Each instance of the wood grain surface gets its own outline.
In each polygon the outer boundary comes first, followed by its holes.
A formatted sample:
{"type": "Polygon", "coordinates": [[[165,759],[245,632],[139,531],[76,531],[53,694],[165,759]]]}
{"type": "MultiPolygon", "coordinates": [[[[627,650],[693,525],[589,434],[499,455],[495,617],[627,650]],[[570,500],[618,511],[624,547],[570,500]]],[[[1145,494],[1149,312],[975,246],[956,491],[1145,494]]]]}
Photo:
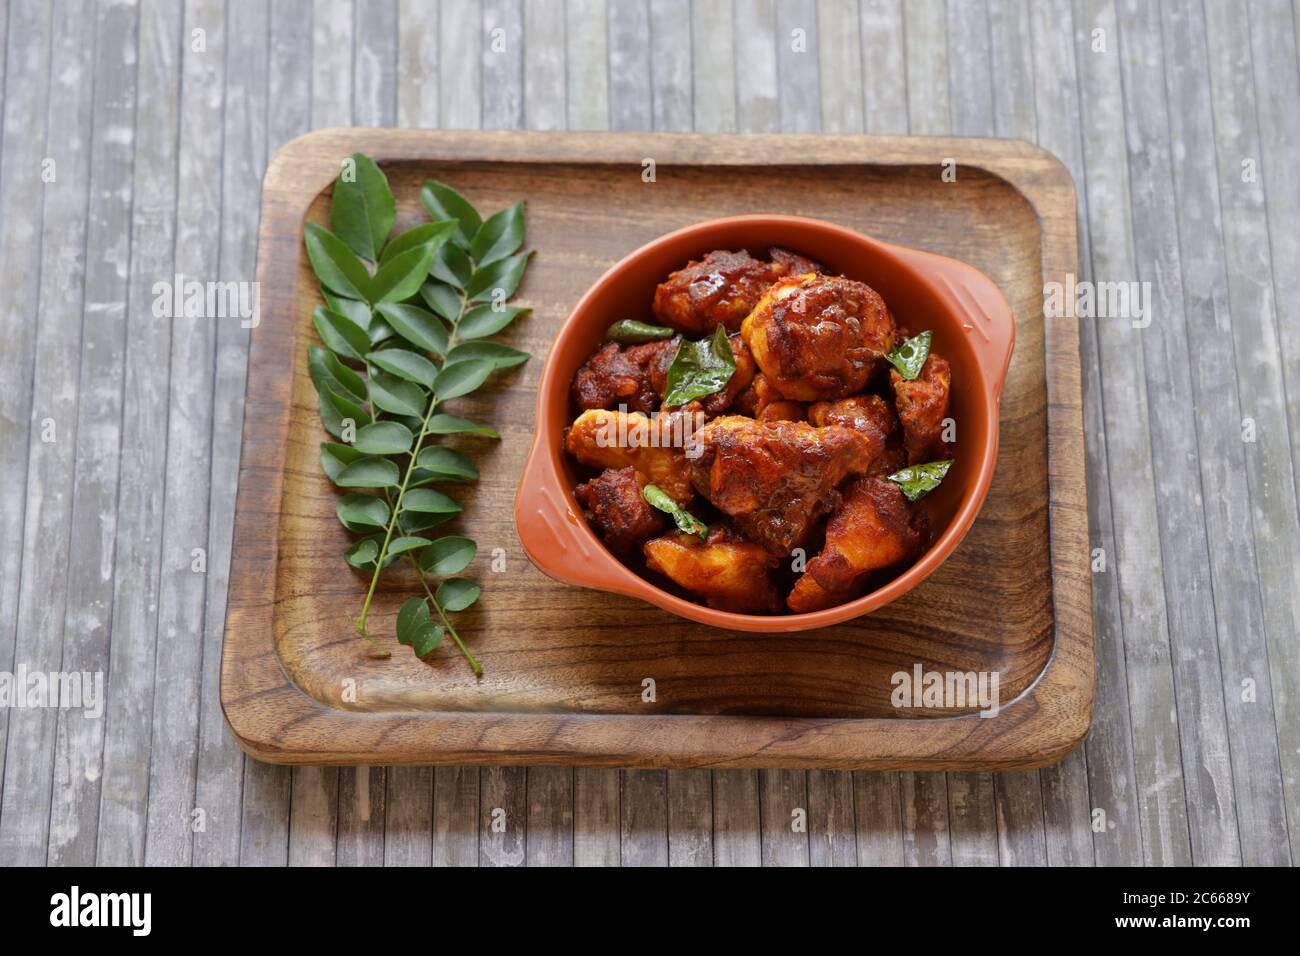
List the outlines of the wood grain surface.
{"type": "MultiPolygon", "coordinates": [[[[1073,320],[1042,320],[1041,289],[1071,269],[1074,198],[1069,178],[1051,156],[1018,143],[848,137],[806,139],[420,133],[397,131],[325,131],[298,139],[275,156],[264,185],[259,273],[266,319],[254,333],[223,677],[223,706],[243,745],[263,758],[288,761],[443,761],[456,752],[454,727],[493,737],[477,755],[487,762],[622,762],[645,766],[1020,766],[1052,762],[1070,750],[1086,730],[1091,708],[1091,640],[1082,530],[1081,436],[1073,320]],[[368,657],[348,624],[368,581],[338,564],[349,538],[334,518],[335,493],[320,469],[316,398],[301,358],[314,335],[309,314],[319,300],[301,244],[303,218],[326,220],[330,177],[342,159],[359,149],[384,163],[399,204],[399,226],[419,220],[418,186],[430,176],[453,183],[484,210],[527,199],[530,245],[539,251],[516,300],[534,310],[511,339],[540,357],[577,298],[610,264],[643,242],[693,221],[747,211],[791,212],[833,219],[877,237],[969,260],[999,282],[1017,314],[1018,346],[1003,395],[1001,452],[992,491],[973,533],[928,583],[886,609],[844,625],[794,637],[742,635],[691,624],[630,599],[556,585],[528,565],[513,531],[510,502],[532,431],[538,361],[453,409],[502,431],[499,447],[477,438],[458,443],[483,460],[484,479],[460,493],[463,523],[483,544],[476,566],[486,592],[459,629],[486,669],[478,681],[449,654],[428,666],[403,653],[381,661],[368,657]],[[976,703],[947,714],[892,706],[893,673],[925,670],[999,672],[1004,710],[995,721],[977,720],[976,703]],[[1057,474],[1055,512],[1049,538],[1048,467],[1057,474]],[[941,179],[944,159],[959,163],[955,183],[941,179]],[[654,183],[640,176],[646,156],[658,163],[654,183]],[[505,572],[489,571],[490,553],[499,548],[505,572]],[[647,677],[657,684],[653,701],[641,693],[647,677]],[[624,750],[626,733],[639,734],[640,746],[624,750]]],[[[394,573],[375,604],[378,629],[388,629],[415,581],[394,573]]]]}

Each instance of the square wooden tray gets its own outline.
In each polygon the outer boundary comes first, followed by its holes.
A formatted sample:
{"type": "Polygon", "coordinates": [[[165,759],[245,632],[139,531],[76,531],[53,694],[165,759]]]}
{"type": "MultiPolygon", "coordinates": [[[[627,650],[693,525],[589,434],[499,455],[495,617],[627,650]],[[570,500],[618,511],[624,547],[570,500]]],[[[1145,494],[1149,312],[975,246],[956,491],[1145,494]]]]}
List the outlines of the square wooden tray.
{"type": "MultiPolygon", "coordinates": [[[[261,760],[298,763],[493,763],[656,767],[745,766],[938,770],[1023,768],[1055,762],[1079,744],[1091,721],[1094,674],[1077,321],[1043,317],[1043,283],[1076,271],[1075,193],[1069,175],[1052,155],[1019,141],[859,136],[744,136],[328,130],[298,138],[275,154],[264,181],[258,272],[262,319],[252,341],[221,689],[223,708],[242,747],[261,760]],[[536,386],[550,340],[580,295],[612,263],[651,238],[692,222],[744,212],[794,213],[833,220],[876,237],[969,261],[997,281],[1015,310],[1018,341],[1003,396],[999,465],[981,517],[945,566],[903,599],[847,625],[793,635],[745,635],[694,625],[636,600],[554,584],[525,559],[511,522],[514,491],[531,438],[536,386]],[[318,465],[321,430],[305,359],[318,292],[301,244],[304,220],[326,221],[330,187],[342,159],[358,150],[383,164],[399,202],[399,229],[420,218],[419,184],[430,177],[449,182],[485,211],[525,198],[529,247],[538,250],[517,300],[534,310],[504,337],[536,358],[481,394],[460,401],[460,413],[498,428],[502,441],[468,440],[484,478],[457,494],[481,551],[470,571],[485,587],[480,603],[456,620],[486,672],[477,682],[452,647],[427,666],[401,648],[388,660],[371,660],[350,627],[368,583],[341,561],[349,537],[334,517],[335,493],[318,465]],[[900,710],[891,705],[892,675],[918,665],[929,671],[998,671],[1002,711],[988,720],[966,711],[900,710]],[[956,181],[943,182],[944,162],[956,161],[956,181]],[[654,182],[642,179],[646,159],[655,160],[654,182]],[[495,548],[505,571],[488,567],[495,548]]],[[[391,640],[396,609],[416,586],[397,574],[378,597],[371,630],[391,640]]]]}

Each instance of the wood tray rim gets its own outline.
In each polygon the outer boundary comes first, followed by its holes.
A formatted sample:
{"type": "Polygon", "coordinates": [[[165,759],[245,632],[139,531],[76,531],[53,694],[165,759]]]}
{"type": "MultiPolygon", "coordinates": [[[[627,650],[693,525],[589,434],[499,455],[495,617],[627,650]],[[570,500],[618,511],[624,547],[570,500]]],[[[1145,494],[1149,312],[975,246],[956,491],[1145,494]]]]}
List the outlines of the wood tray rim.
{"type": "MultiPolygon", "coordinates": [[[[283,343],[295,330],[267,321],[252,330],[221,677],[222,711],[240,747],[260,761],[298,764],[509,764],[647,767],[775,767],[837,769],[974,770],[1021,769],[1054,763],[1076,749],[1090,726],[1095,687],[1078,324],[1070,315],[1045,322],[1049,538],[1055,624],[1052,654],[1035,682],[988,721],[975,715],[909,720],[890,718],[787,718],[752,716],[347,711],[326,706],[292,682],[281,663],[273,635],[279,519],[290,408],[288,385],[272,374],[283,366],[283,343]],[[647,734],[672,743],[648,754],[641,745],[647,734]]],[[[264,177],[257,272],[264,302],[295,299],[299,269],[272,269],[272,249],[290,243],[299,257],[305,212],[336,175],[338,158],[362,150],[382,164],[418,161],[635,164],[652,155],[660,165],[802,165],[937,166],[949,158],[1005,181],[1025,199],[1039,220],[1043,277],[1077,271],[1075,184],[1061,162],[1048,151],[1020,140],[870,135],[499,132],[349,128],[312,131],[285,144],[271,159],[264,177]]]]}

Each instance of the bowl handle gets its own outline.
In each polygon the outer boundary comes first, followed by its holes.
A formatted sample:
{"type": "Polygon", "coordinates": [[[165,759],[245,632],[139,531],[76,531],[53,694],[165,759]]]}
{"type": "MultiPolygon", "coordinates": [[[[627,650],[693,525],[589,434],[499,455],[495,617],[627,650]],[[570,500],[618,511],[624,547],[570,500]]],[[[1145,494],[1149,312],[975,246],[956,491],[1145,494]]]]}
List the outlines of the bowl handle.
{"type": "Polygon", "coordinates": [[[985,374],[987,391],[995,401],[999,401],[1009,366],[1015,339],[1014,314],[1006,298],[996,284],[981,271],[965,263],[919,250],[895,247],[895,251],[910,265],[932,278],[937,292],[952,311],[964,317],[963,325],[979,365],[985,374]]]}
{"type": "Polygon", "coordinates": [[[568,481],[557,468],[550,450],[535,443],[526,462],[516,495],[515,508],[515,523],[522,546],[532,563],[546,575],[562,583],[605,590],[621,590],[619,570],[625,570],[596,540],[570,502],[567,487],[568,481]]]}

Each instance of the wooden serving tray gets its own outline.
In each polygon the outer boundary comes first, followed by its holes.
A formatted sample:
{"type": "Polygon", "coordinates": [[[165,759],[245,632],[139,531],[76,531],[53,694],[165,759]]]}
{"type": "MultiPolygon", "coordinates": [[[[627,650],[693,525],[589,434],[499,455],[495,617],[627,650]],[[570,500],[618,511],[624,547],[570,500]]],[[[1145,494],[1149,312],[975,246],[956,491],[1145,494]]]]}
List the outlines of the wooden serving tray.
{"type": "MultiPolygon", "coordinates": [[[[277,152],[265,177],[260,238],[261,325],[253,331],[222,677],[222,704],[241,746],[259,759],[298,763],[496,763],[657,767],[740,766],[939,770],[1021,768],[1053,763],[1077,746],[1090,724],[1094,675],[1077,321],[1043,318],[1043,285],[1076,270],[1075,194],[1068,173],[1050,153],[1016,141],[858,136],[744,136],[328,130],[298,138],[277,152]],[[635,600],[556,584],[530,566],[514,533],[511,506],[534,423],[535,390],[549,342],[579,297],[613,262],[652,238],[695,221],[747,212],[793,213],[832,220],[881,239],[966,260],[996,280],[1015,310],[1018,340],[1003,395],[999,464],[982,514],[961,546],[933,576],[898,602],[843,626],[791,635],[740,634],[696,625],[635,600]],[[467,572],[483,583],[483,599],[456,621],[486,672],[477,682],[452,646],[427,666],[395,644],[392,659],[372,660],[350,626],[369,582],[341,560],[350,538],[334,517],[335,493],[317,462],[322,431],[305,359],[318,292],[302,246],[303,220],[326,221],[330,188],[342,159],[358,150],[383,164],[398,200],[400,229],[419,219],[418,186],[430,176],[451,183],[484,211],[527,199],[527,245],[537,251],[517,301],[534,309],[504,337],[537,357],[453,410],[499,429],[502,441],[465,440],[484,476],[477,485],[452,490],[466,506],[461,522],[480,543],[480,556],[467,572]],[[1002,708],[991,720],[966,710],[895,709],[891,676],[920,664],[925,671],[999,671],[1002,708]],[[954,160],[957,179],[943,182],[944,162],[954,160]],[[642,179],[646,159],[654,159],[654,182],[642,179]],[[490,568],[494,548],[505,569],[490,568]]],[[[392,571],[372,613],[372,632],[391,640],[396,609],[418,586],[392,571]]]]}

